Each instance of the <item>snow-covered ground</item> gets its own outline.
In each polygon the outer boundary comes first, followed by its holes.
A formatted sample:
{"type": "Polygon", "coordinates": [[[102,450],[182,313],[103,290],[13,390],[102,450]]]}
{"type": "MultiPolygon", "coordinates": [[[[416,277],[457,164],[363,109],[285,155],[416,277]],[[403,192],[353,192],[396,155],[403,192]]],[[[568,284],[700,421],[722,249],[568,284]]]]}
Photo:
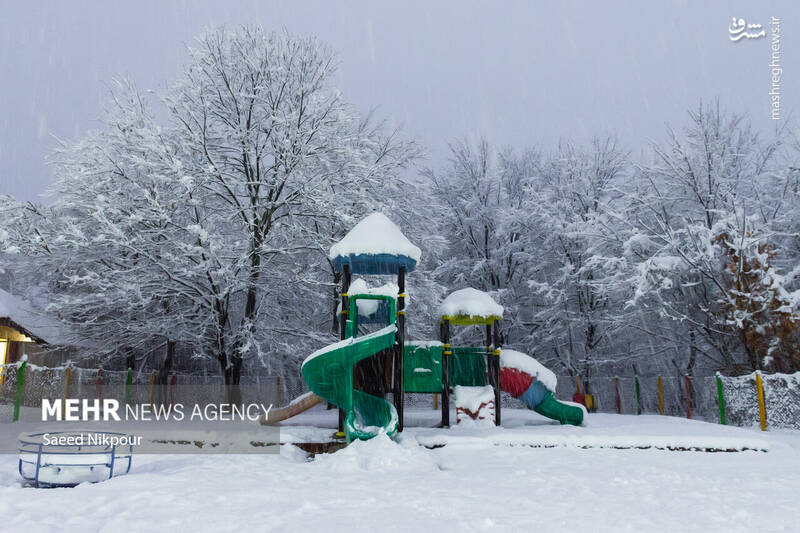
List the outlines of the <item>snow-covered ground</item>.
{"type": "MultiPolygon", "coordinates": [[[[284,444],[279,455],[214,455],[136,456],[130,475],[69,489],[33,489],[20,485],[14,455],[0,455],[0,531],[9,531],[368,531],[789,531],[797,529],[796,495],[800,473],[800,432],[762,432],[666,417],[644,416],[589,415],[586,428],[553,425],[532,412],[505,409],[503,429],[438,429],[410,427],[394,442],[384,437],[357,443],[335,453],[310,458],[292,444],[284,444]],[[614,445],[667,445],[677,443],[766,449],[731,453],[678,452],[655,449],[615,449],[614,445]],[[447,444],[432,450],[420,445],[447,444]]],[[[282,441],[329,437],[336,412],[317,409],[293,419],[282,431],[282,441]]],[[[433,424],[439,417],[435,411],[412,411],[405,419],[412,424],[433,424]]],[[[3,433],[20,426],[1,425],[3,433]]]]}

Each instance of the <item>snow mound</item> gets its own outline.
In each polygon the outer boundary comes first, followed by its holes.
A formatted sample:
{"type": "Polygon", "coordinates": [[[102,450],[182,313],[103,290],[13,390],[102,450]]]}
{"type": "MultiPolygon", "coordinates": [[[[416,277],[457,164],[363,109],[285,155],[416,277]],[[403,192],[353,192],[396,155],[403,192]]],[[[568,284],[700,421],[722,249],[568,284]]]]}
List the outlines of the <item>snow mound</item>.
{"type": "Polygon", "coordinates": [[[409,241],[401,231],[390,219],[380,212],[376,212],[364,218],[341,240],[332,246],[329,253],[331,259],[342,256],[365,254],[371,255],[386,254],[407,256],[418,262],[421,256],[421,250],[409,241]]]}
{"type": "Polygon", "coordinates": [[[280,456],[290,462],[299,463],[305,463],[309,461],[309,454],[298,447],[288,443],[280,446],[280,456]]]}
{"type": "Polygon", "coordinates": [[[521,352],[505,348],[501,348],[500,353],[500,361],[501,367],[513,368],[526,373],[532,376],[542,383],[548,390],[555,392],[557,383],[557,379],[555,373],[545,367],[534,358],[521,352]]]}
{"type": "Polygon", "coordinates": [[[484,317],[496,316],[502,317],[504,311],[503,307],[495,302],[490,295],[482,291],[472,288],[463,288],[452,293],[440,304],[440,312],[441,316],[455,316],[460,315],[484,317]]]}
{"type": "Polygon", "coordinates": [[[378,471],[415,471],[426,472],[439,470],[438,464],[434,460],[429,452],[418,445],[411,439],[405,440],[400,443],[395,442],[382,432],[372,439],[365,441],[355,441],[343,449],[331,454],[317,455],[312,464],[316,467],[335,472],[378,471]]]}

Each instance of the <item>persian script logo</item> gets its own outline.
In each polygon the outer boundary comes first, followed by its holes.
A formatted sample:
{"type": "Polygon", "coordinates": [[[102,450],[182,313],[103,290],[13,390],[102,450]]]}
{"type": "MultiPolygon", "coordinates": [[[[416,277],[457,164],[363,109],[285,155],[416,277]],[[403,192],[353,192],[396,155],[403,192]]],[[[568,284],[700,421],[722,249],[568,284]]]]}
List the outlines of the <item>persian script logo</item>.
{"type": "Polygon", "coordinates": [[[747,24],[745,20],[742,18],[733,17],[731,24],[728,30],[730,41],[737,42],[743,38],[752,39],[758,39],[766,36],[766,31],[763,29],[761,24],[747,24]]]}

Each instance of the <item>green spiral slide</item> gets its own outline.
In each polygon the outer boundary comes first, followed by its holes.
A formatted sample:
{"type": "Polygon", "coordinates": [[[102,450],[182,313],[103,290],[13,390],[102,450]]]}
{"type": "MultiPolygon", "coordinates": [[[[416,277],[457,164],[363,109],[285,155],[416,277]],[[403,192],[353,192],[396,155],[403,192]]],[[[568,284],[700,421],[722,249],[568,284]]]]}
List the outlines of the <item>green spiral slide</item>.
{"type": "Polygon", "coordinates": [[[395,345],[397,327],[393,324],[372,333],[358,337],[350,337],[319,350],[305,359],[302,366],[302,374],[311,391],[346,412],[345,429],[348,442],[358,439],[367,440],[383,431],[392,437],[398,430],[398,417],[395,407],[384,399],[353,389],[353,373],[355,364],[388,348],[395,345]]]}

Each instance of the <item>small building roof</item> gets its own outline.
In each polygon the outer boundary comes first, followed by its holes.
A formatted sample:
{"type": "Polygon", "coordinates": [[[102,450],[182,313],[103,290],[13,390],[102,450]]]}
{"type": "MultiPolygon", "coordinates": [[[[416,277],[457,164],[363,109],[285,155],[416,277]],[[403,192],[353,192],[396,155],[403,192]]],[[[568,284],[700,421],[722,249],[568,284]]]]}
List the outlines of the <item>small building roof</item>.
{"type": "Polygon", "coordinates": [[[343,270],[344,265],[349,265],[351,274],[396,274],[400,267],[405,267],[407,273],[413,271],[421,256],[421,250],[407,239],[396,225],[382,213],[376,212],[364,218],[342,239],[331,247],[329,257],[333,263],[334,269],[338,272],[343,270]]]}
{"type": "Polygon", "coordinates": [[[0,324],[13,328],[36,342],[43,344],[61,344],[66,345],[75,344],[74,340],[62,322],[55,318],[35,308],[25,300],[0,289],[0,324]]]}
{"type": "Polygon", "coordinates": [[[493,300],[488,293],[472,288],[465,288],[452,292],[440,305],[440,313],[442,320],[447,319],[452,323],[458,325],[489,324],[502,319],[504,308],[493,300]]]}

